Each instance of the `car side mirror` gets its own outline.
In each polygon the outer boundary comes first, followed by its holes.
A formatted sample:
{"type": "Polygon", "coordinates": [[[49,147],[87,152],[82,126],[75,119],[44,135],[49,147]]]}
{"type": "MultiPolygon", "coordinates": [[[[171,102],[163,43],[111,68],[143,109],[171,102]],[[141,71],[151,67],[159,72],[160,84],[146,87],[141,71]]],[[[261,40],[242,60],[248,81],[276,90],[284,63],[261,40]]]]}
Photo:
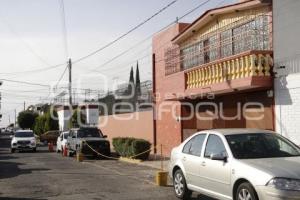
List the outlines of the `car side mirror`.
{"type": "Polygon", "coordinates": [[[103,138],[107,138],[108,136],[107,135],[103,135],[103,138]]]}
{"type": "Polygon", "coordinates": [[[210,156],[211,160],[223,161],[226,162],[227,160],[227,156],[222,154],[213,154],[210,156]]]}

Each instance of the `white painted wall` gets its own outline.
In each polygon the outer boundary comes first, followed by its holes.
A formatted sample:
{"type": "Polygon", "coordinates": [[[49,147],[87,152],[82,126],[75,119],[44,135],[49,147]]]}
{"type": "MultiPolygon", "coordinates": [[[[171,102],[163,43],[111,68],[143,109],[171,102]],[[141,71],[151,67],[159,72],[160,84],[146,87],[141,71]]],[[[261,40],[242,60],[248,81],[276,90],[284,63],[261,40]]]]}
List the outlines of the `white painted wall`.
{"type": "Polygon", "coordinates": [[[274,42],[274,69],[277,74],[275,80],[275,109],[276,131],[287,137],[296,143],[300,145],[300,11],[300,0],[273,0],[273,22],[274,28],[273,32],[274,42]],[[280,66],[285,66],[285,68],[279,69],[280,66]]]}
{"type": "Polygon", "coordinates": [[[68,130],[68,126],[69,120],[71,116],[71,111],[69,110],[59,110],[58,112],[57,110],[59,125],[59,129],[60,131],[64,131],[68,130]]]}
{"type": "Polygon", "coordinates": [[[93,125],[97,125],[99,120],[99,109],[97,108],[87,108],[86,111],[86,119],[87,124],[93,125]]]}

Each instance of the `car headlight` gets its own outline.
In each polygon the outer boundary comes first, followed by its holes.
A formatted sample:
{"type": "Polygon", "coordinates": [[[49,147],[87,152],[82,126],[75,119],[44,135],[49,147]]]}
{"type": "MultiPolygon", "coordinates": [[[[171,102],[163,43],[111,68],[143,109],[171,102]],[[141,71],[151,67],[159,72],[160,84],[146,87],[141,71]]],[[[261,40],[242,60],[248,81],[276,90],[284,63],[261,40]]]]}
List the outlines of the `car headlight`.
{"type": "Polygon", "coordinates": [[[282,178],[274,178],[268,182],[267,186],[273,187],[280,190],[287,190],[300,191],[300,180],[296,179],[282,178]]]}

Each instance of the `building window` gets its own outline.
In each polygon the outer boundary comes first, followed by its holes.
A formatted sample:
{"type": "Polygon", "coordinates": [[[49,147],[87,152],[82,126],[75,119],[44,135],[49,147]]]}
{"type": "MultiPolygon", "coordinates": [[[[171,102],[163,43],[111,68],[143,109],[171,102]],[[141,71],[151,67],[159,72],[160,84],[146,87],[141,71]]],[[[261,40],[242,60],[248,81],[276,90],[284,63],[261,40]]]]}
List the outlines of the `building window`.
{"type": "Polygon", "coordinates": [[[242,19],[239,23],[235,22],[234,26],[233,28],[233,24],[228,25],[228,27],[221,30],[217,30],[208,37],[203,35],[203,38],[196,42],[190,45],[180,49],[176,55],[180,54],[180,56],[173,56],[169,51],[168,56],[171,59],[167,59],[166,66],[168,72],[167,74],[176,72],[194,67],[217,60],[223,58],[234,55],[239,54],[246,51],[255,50],[270,50],[271,46],[270,44],[269,27],[269,16],[263,15],[255,18],[250,21],[245,22],[242,19]],[[179,63],[181,64],[175,67],[173,63],[179,63]],[[177,60],[176,62],[172,62],[172,60],[177,60]]]}
{"type": "Polygon", "coordinates": [[[203,64],[203,44],[202,42],[198,42],[185,48],[181,50],[181,58],[182,68],[184,69],[188,69],[195,66],[202,64],[203,64]]]}
{"type": "Polygon", "coordinates": [[[249,22],[233,29],[233,44],[234,54],[243,53],[241,52],[252,50],[265,50],[269,49],[269,40],[268,21],[267,16],[261,16],[252,21],[249,22]]]}
{"type": "Polygon", "coordinates": [[[221,45],[220,50],[221,58],[227,57],[232,55],[232,30],[230,29],[225,31],[220,34],[221,45]]]}
{"type": "Polygon", "coordinates": [[[212,36],[209,39],[209,62],[213,61],[219,58],[219,38],[217,34],[212,36]]]}

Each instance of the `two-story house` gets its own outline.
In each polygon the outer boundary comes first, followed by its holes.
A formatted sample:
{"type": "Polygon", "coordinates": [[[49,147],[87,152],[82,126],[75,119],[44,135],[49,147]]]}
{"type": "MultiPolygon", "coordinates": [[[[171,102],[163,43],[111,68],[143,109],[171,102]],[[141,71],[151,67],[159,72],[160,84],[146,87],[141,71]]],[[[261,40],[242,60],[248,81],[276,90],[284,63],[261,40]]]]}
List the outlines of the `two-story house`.
{"type": "Polygon", "coordinates": [[[153,88],[155,95],[155,144],[163,144],[164,155],[169,155],[171,149],[190,135],[200,130],[219,128],[258,128],[274,130],[274,102],[272,69],[273,65],[272,16],[272,5],[269,1],[255,0],[249,0],[226,6],[208,10],[191,24],[178,23],[155,35],[153,39],[153,88]]]}

